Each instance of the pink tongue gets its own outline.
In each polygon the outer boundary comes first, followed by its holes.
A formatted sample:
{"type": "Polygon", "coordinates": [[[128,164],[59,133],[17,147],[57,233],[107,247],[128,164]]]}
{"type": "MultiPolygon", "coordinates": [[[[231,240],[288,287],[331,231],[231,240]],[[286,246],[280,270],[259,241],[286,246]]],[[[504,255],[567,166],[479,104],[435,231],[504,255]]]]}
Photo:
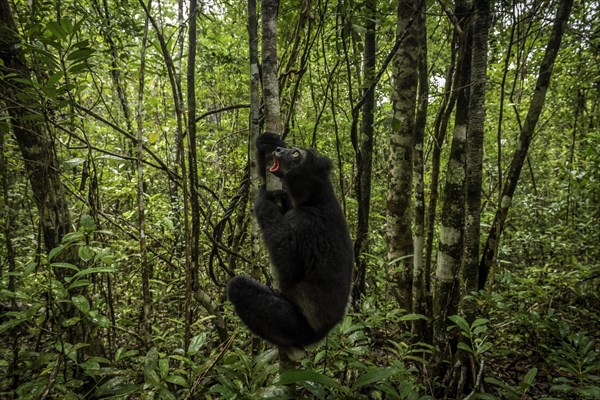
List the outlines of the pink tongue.
{"type": "Polygon", "coordinates": [[[274,173],[278,171],[280,166],[279,160],[278,159],[274,157],[273,160],[273,165],[269,168],[269,172],[274,173]]]}

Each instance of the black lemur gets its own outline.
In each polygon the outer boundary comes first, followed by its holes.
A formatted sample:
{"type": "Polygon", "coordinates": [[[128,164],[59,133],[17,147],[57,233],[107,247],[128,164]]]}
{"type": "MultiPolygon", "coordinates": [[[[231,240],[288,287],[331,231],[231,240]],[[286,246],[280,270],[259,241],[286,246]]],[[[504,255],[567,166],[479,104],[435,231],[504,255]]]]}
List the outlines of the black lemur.
{"type": "MultiPolygon", "coordinates": [[[[346,221],[329,179],[331,161],[313,150],[294,147],[288,149],[278,135],[266,133],[257,138],[258,166],[264,171],[266,153],[272,152],[273,163],[269,171],[282,180],[284,190],[268,191],[263,184],[255,205],[255,214],[263,234],[273,267],[275,289],[261,284],[246,276],[237,276],[230,280],[227,290],[228,296],[241,320],[257,335],[282,348],[292,357],[296,357],[305,346],[318,342],[344,317],[350,296],[353,264],[353,248],[346,221]]],[[[264,184],[264,172],[259,171],[262,175],[264,184]]]]}

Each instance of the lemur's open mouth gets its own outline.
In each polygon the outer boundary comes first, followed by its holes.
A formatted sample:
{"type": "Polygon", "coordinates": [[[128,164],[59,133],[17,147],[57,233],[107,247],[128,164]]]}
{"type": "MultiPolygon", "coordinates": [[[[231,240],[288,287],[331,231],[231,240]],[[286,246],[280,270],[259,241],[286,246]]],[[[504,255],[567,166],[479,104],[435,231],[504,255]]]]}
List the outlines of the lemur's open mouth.
{"type": "Polygon", "coordinates": [[[274,174],[280,171],[280,162],[278,158],[274,155],[273,156],[273,163],[269,169],[269,172],[274,173],[274,174]]]}

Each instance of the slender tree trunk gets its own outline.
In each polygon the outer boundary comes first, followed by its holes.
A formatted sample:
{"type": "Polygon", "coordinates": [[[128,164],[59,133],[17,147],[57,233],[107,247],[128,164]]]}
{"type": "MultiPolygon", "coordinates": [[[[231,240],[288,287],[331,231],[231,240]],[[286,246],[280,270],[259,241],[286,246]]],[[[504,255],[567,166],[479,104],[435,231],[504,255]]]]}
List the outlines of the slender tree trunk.
{"type": "MultiPolygon", "coordinates": [[[[273,133],[280,134],[282,129],[280,115],[279,86],[277,75],[277,25],[279,0],[263,0],[261,16],[262,18],[262,74],[263,98],[265,121],[265,131],[273,133]]],[[[294,368],[295,364],[287,355],[285,351],[279,350],[280,366],[280,372],[294,368]]],[[[270,174],[267,174],[267,187],[272,190],[281,187],[281,183],[270,174]]]]}
{"type": "Polygon", "coordinates": [[[520,133],[519,143],[513,156],[503,189],[501,200],[492,225],[489,231],[486,243],[482,253],[479,270],[479,290],[484,288],[491,267],[496,255],[497,243],[501,237],[506,219],[527,153],[540,115],[545,102],[546,95],[550,82],[553,68],[567,24],[573,2],[573,0],[561,0],[558,7],[556,16],[543,59],[541,63],[535,89],[526,118],[520,133]]]}
{"type": "MultiPolygon", "coordinates": [[[[429,87],[428,80],[427,49],[427,39],[425,6],[424,2],[415,21],[415,30],[419,48],[418,65],[418,95],[417,102],[418,108],[415,122],[413,142],[414,146],[413,155],[413,185],[415,203],[414,210],[414,254],[412,300],[413,304],[413,312],[426,315],[428,313],[426,301],[427,280],[431,278],[425,273],[423,264],[424,240],[425,202],[424,185],[424,157],[423,144],[427,118],[429,87]]],[[[426,328],[426,322],[422,320],[413,321],[412,331],[422,338],[427,337],[426,328]]]]}
{"type": "Polygon", "coordinates": [[[440,164],[442,148],[446,138],[447,128],[457,97],[457,92],[455,89],[458,85],[459,79],[457,71],[458,48],[455,44],[458,40],[458,33],[454,31],[451,49],[451,60],[446,75],[446,82],[444,90],[444,96],[434,123],[434,138],[431,165],[431,169],[427,213],[425,256],[424,270],[427,277],[426,286],[428,307],[431,307],[431,279],[430,279],[433,255],[434,235],[437,210],[437,204],[439,189],[439,180],[440,164]]]}
{"type": "MultiPolygon", "coordinates": [[[[464,241],[460,305],[461,312],[470,325],[475,319],[477,311],[476,303],[467,299],[467,295],[477,291],[480,241],[480,221],[482,178],[483,141],[484,135],[485,115],[484,100],[485,102],[488,40],[488,35],[490,20],[490,12],[488,0],[475,0],[472,36],[471,78],[470,95],[469,99],[466,158],[465,206],[464,241]]],[[[452,363],[456,372],[455,387],[452,394],[457,398],[463,398],[466,391],[477,391],[477,383],[479,357],[458,348],[455,357],[456,362],[452,363]]]]}
{"type": "Polygon", "coordinates": [[[360,302],[360,298],[365,294],[366,286],[366,260],[362,257],[367,248],[371,192],[372,159],[373,145],[373,130],[375,99],[375,91],[367,91],[374,81],[376,60],[376,0],[369,0],[365,2],[366,14],[366,28],[363,64],[363,94],[366,98],[362,110],[362,121],[360,139],[360,146],[356,154],[357,175],[356,186],[356,195],[358,202],[358,208],[356,238],[354,244],[354,254],[357,271],[353,293],[353,303],[356,308],[360,302]]]}
{"type": "MultiPolygon", "coordinates": [[[[249,163],[250,185],[250,191],[249,195],[250,203],[253,204],[258,195],[258,191],[261,180],[257,169],[256,148],[255,142],[260,133],[260,77],[258,47],[258,24],[256,6],[256,0],[248,0],[248,20],[249,42],[250,78],[250,94],[249,149],[248,157],[249,163]]],[[[251,218],[251,231],[250,235],[251,241],[252,260],[258,260],[261,249],[260,229],[255,218],[251,218]]],[[[252,274],[253,278],[258,279],[260,275],[260,268],[256,262],[252,267],[252,274]]]]}
{"type": "Polygon", "coordinates": [[[459,286],[458,273],[461,263],[463,246],[464,208],[465,162],[465,143],[466,139],[469,96],[470,62],[470,30],[468,21],[463,19],[470,18],[468,1],[461,1],[456,3],[455,15],[459,18],[461,26],[467,27],[459,37],[459,56],[457,72],[460,76],[459,85],[455,88],[458,92],[454,128],[444,190],[444,202],[442,207],[439,245],[433,292],[434,330],[434,343],[438,352],[435,375],[441,372],[439,368],[443,359],[452,355],[454,343],[450,343],[447,336],[448,317],[458,312],[458,304],[459,286]]]}
{"type": "Polygon", "coordinates": [[[474,5],[475,13],[473,28],[471,68],[471,82],[468,117],[466,164],[465,230],[462,272],[461,297],[461,309],[467,321],[471,323],[476,315],[475,303],[464,300],[466,295],[477,291],[478,283],[480,240],[480,221],[482,177],[483,143],[485,119],[485,104],[488,40],[490,20],[490,12],[488,0],[476,0],[474,5]]]}
{"type": "Polygon", "coordinates": [[[400,307],[406,310],[412,311],[413,256],[411,200],[412,190],[412,171],[413,131],[416,109],[417,76],[419,47],[414,26],[409,23],[413,12],[417,7],[418,1],[401,0],[398,4],[397,13],[397,37],[403,34],[404,29],[409,26],[406,36],[394,58],[393,67],[393,76],[392,107],[393,111],[392,130],[390,137],[390,145],[387,204],[387,225],[386,230],[388,245],[388,260],[394,261],[393,268],[398,271],[395,275],[396,295],[400,307]]]}
{"type": "Polygon", "coordinates": [[[191,220],[190,255],[190,262],[187,266],[186,271],[185,306],[186,329],[185,334],[185,341],[188,345],[191,337],[191,326],[193,321],[192,306],[191,302],[193,290],[199,289],[198,269],[200,226],[200,208],[198,194],[197,146],[195,80],[195,65],[197,41],[197,0],[189,0],[189,7],[188,57],[187,62],[187,122],[188,150],[189,184],[191,220]]]}
{"type": "MultiPolygon", "coordinates": [[[[142,277],[143,315],[144,330],[146,346],[150,346],[152,335],[152,301],[149,280],[150,282],[151,269],[147,257],[147,248],[145,226],[145,211],[144,192],[143,169],[143,100],[145,72],[145,56],[147,43],[149,22],[147,17],[145,20],[140,59],[140,72],[137,109],[137,171],[138,179],[137,192],[138,214],[140,258],[142,277]]],[[[150,0],[147,8],[151,7],[150,0]]]]}
{"type": "Polygon", "coordinates": [[[277,74],[277,27],[279,0],[264,0],[262,3],[262,68],[263,97],[265,120],[265,131],[274,133],[281,134],[280,102],[279,99],[279,86],[277,74]]]}

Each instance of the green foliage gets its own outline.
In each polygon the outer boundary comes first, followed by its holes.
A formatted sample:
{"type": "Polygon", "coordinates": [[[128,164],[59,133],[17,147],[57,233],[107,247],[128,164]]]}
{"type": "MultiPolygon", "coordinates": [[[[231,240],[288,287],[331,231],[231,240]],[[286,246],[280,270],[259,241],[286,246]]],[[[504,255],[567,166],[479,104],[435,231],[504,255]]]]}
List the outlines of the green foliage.
{"type": "Polygon", "coordinates": [[[596,347],[595,341],[590,339],[582,332],[569,333],[562,338],[559,347],[551,349],[548,361],[555,363],[559,368],[560,376],[553,377],[551,391],[559,394],[563,396],[574,397],[585,399],[596,399],[600,398],[600,355],[596,347]]]}
{"type": "Polygon", "coordinates": [[[477,361],[483,354],[492,348],[493,344],[487,340],[488,324],[489,320],[484,318],[476,319],[470,326],[468,323],[462,316],[455,315],[448,318],[455,324],[450,326],[446,329],[451,330],[458,327],[462,336],[467,340],[465,341],[459,341],[457,347],[462,350],[474,356],[477,361]]]}
{"type": "MultiPolygon", "coordinates": [[[[18,106],[0,99],[1,156],[6,168],[7,187],[0,191],[0,319],[0,398],[41,398],[48,388],[48,398],[174,399],[215,398],[419,399],[434,395],[432,370],[433,346],[410,332],[411,321],[434,319],[398,309],[394,296],[400,259],[388,260],[385,233],[390,132],[395,124],[389,103],[392,81],[386,72],[377,88],[369,242],[366,295],[359,306],[293,370],[280,375],[276,351],[254,346],[225,299],[223,287],[231,273],[267,272],[268,259],[250,247],[252,196],[243,185],[248,157],[248,108],[241,107],[200,118],[197,138],[201,229],[197,265],[200,287],[217,308],[209,313],[202,303],[193,301],[191,327],[185,314],[185,231],[182,170],[176,145],[176,111],[164,56],[151,26],[146,54],[145,85],[139,117],[142,126],[145,235],[147,242],[152,321],[142,321],[143,309],[136,154],[135,136],[144,14],[138,3],[64,0],[60,2],[10,2],[30,75],[1,70],[0,88],[21,87],[16,99],[36,99],[24,112],[24,120],[43,123],[56,153],[73,232],[63,236],[61,245],[45,254],[39,223],[56,215],[38,215],[19,148],[12,136],[9,111],[18,106]],[[215,314],[224,317],[231,342],[223,344],[215,329],[215,314]],[[189,346],[185,348],[185,329],[190,329],[189,346]],[[145,322],[153,328],[146,338],[145,322]],[[9,238],[14,252],[9,258],[9,238]]],[[[478,398],[599,398],[598,344],[600,297],[600,160],[597,83],[598,53],[591,44],[598,4],[592,2],[576,2],[544,110],[514,198],[487,290],[471,295],[479,313],[471,325],[459,316],[450,317],[461,351],[484,365],[478,398]]],[[[278,29],[282,119],[289,118],[289,144],[315,147],[334,161],[332,180],[353,233],[356,223],[355,152],[347,136],[351,121],[350,111],[359,99],[366,5],[361,2],[308,2],[293,0],[281,4],[278,29]]],[[[491,225],[507,168],[535,85],[535,72],[543,53],[554,2],[521,2],[514,21],[510,3],[498,3],[490,45],[485,142],[482,227],[491,225]]],[[[195,93],[198,115],[221,107],[248,103],[248,53],[245,2],[217,1],[205,4],[199,13],[195,93]]],[[[440,3],[428,2],[427,24],[430,79],[430,101],[424,150],[430,161],[436,115],[442,102],[454,24],[440,3]]],[[[173,56],[179,97],[184,98],[187,79],[185,67],[187,22],[185,12],[180,28],[177,2],[164,1],[151,10],[173,56]]],[[[395,2],[379,2],[377,19],[378,67],[396,39],[395,2]]],[[[443,174],[450,140],[448,135],[442,149],[443,174]]],[[[425,164],[425,188],[429,185],[431,165],[425,164]]]]}

